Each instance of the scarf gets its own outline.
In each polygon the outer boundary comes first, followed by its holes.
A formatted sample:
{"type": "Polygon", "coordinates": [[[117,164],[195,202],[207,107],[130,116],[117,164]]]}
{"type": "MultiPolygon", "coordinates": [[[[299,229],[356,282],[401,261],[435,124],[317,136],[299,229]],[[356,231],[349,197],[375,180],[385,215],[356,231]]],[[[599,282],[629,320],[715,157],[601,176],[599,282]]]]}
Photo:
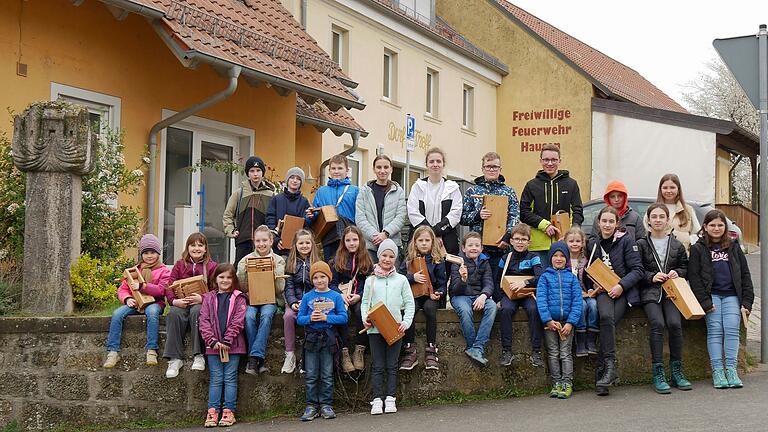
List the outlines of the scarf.
{"type": "Polygon", "coordinates": [[[388,271],[383,270],[378,263],[374,265],[374,275],[378,277],[384,278],[389,276],[395,272],[395,268],[394,266],[388,271]]]}
{"type": "Polygon", "coordinates": [[[150,266],[143,261],[139,262],[138,266],[140,270],[141,274],[143,278],[146,283],[150,283],[152,280],[152,271],[159,268],[164,265],[159,258],[154,265],[150,266]]]}

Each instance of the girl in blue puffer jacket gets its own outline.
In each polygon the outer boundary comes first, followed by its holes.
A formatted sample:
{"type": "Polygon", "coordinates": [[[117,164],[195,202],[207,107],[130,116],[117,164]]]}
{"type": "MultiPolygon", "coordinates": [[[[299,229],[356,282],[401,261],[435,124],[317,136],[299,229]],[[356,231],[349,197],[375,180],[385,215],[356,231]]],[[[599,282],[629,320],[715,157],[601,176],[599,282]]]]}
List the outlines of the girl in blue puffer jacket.
{"type": "Polygon", "coordinates": [[[574,329],[579,322],[582,312],[582,299],[581,286],[578,279],[569,269],[570,259],[569,249],[564,241],[558,241],[550,247],[548,258],[549,265],[539,279],[536,292],[538,309],[541,320],[545,326],[544,337],[547,350],[549,367],[552,378],[553,386],[549,396],[564,399],[571,397],[573,389],[573,359],[571,354],[574,329]]]}

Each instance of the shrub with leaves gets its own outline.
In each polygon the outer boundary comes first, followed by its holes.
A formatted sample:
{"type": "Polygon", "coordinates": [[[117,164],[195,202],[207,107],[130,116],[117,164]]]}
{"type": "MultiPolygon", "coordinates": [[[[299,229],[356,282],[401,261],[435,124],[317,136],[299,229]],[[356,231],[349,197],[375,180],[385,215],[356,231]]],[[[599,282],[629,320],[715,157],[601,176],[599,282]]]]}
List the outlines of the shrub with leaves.
{"type": "Polygon", "coordinates": [[[0,137],[0,238],[4,239],[0,245],[0,259],[12,259],[20,263],[23,257],[23,242],[24,226],[26,175],[17,169],[13,163],[11,149],[11,144],[6,134],[2,133],[0,137]]]}
{"type": "Polygon", "coordinates": [[[81,255],[71,269],[70,279],[75,307],[79,309],[94,309],[111,302],[115,299],[121,273],[124,268],[117,269],[122,265],[112,262],[104,262],[87,254],[81,255]]]}

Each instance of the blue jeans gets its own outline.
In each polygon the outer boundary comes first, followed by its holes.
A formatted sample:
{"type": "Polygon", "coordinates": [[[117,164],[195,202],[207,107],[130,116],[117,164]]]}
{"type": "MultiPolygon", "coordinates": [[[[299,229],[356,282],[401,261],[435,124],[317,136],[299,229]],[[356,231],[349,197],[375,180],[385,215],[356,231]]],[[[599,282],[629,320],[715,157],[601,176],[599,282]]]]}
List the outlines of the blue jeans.
{"type": "Polygon", "coordinates": [[[332,405],[333,401],[334,378],[333,373],[334,359],[329,347],[324,347],[318,352],[304,351],[304,359],[306,398],[307,405],[312,405],[317,407],[327,405],[332,405]]]}
{"type": "Polygon", "coordinates": [[[582,302],[583,310],[580,320],[576,328],[578,332],[588,330],[598,332],[599,330],[599,318],[597,306],[597,300],[593,298],[584,297],[582,302]]]}
{"type": "Polygon", "coordinates": [[[496,314],[496,305],[491,298],[486,299],[483,311],[483,315],[477,333],[474,327],[472,303],[480,296],[455,296],[450,299],[451,303],[459,318],[467,348],[477,348],[484,352],[484,347],[488,341],[495,318],[496,314]]]}
{"type": "Polygon", "coordinates": [[[707,346],[712,369],[724,369],[723,358],[723,350],[725,354],[725,368],[735,368],[737,364],[739,344],[739,328],[741,316],[739,300],[737,296],[720,296],[712,293],[712,300],[715,310],[706,314],[707,336],[707,346]]]}
{"type": "Polygon", "coordinates": [[[240,354],[229,354],[229,363],[222,363],[219,355],[207,355],[210,374],[208,402],[208,408],[214,408],[218,411],[221,411],[222,388],[224,395],[224,403],[223,408],[235,411],[237,402],[238,380],[238,369],[240,354]]]}
{"type": "MultiPolygon", "coordinates": [[[[107,340],[107,351],[120,351],[123,322],[126,317],[132,315],[138,315],[142,313],[125,305],[122,305],[113,312],[110,324],[109,332],[107,340]]],[[[145,348],[155,350],[159,349],[158,339],[159,335],[159,320],[163,310],[156,302],[147,306],[143,312],[146,316],[147,326],[147,340],[145,348]]]]}
{"type": "Polygon", "coordinates": [[[266,304],[268,305],[248,306],[246,313],[245,328],[249,349],[249,357],[259,357],[263,359],[266,357],[266,348],[273,317],[277,310],[277,304],[266,304]],[[257,323],[257,315],[259,315],[259,319],[257,323]]]}

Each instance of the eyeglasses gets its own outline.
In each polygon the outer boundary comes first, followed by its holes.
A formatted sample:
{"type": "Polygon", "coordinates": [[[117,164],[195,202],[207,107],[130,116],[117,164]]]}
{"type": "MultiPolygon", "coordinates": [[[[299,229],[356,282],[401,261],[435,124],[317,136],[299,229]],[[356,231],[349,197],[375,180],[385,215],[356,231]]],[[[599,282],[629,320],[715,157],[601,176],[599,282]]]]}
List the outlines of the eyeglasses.
{"type": "Polygon", "coordinates": [[[540,159],[542,163],[547,164],[555,164],[559,162],[561,160],[559,159],[545,158],[547,159],[540,159]]]}
{"type": "Polygon", "coordinates": [[[529,241],[529,239],[525,238],[512,238],[511,241],[513,243],[525,243],[529,241]]]}
{"type": "Polygon", "coordinates": [[[497,165],[487,165],[482,168],[485,169],[489,171],[495,171],[500,170],[501,166],[497,165]]]}

